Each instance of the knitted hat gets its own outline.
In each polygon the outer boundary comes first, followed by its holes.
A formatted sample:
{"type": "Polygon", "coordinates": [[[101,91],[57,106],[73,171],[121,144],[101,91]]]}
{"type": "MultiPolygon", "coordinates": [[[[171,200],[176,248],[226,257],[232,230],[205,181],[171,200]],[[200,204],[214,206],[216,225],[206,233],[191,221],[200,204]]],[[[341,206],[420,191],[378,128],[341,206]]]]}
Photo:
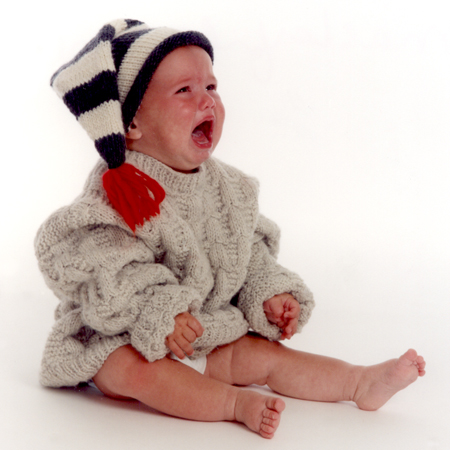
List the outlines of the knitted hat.
{"type": "Polygon", "coordinates": [[[52,77],[51,85],[90,136],[102,158],[107,162],[109,170],[103,175],[103,185],[111,203],[134,232],[137,225],[141,225],[152,216],[159,214],[159,205],[165,197],[164,191],[158,183],[133,166],[125,162],[125,135],[139,107],[149,83],[160,62],[172,51],[182,46],[195,45],[204,49],[213,60],[213,49],[208,39],[202,33],[191,31],[181,32],[168,28],[150,28],[142,22],[127,19],[115,21],[105,25],[91,41],[68,63],[62,66],[52,77]]]}

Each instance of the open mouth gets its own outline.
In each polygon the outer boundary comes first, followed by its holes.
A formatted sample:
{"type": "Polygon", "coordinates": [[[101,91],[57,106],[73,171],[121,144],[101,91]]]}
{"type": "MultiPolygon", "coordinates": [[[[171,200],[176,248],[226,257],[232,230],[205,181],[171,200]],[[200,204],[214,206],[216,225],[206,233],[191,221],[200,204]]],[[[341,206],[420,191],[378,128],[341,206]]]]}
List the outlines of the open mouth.
{"type": "Polygon", "coordinates": [[[212,145],[213,125],[213,120],[206,120],[202,122],[197,126],[196,126],[192,133],[192,138],[195,144],[203,148],[208,147],[212,145]]]}

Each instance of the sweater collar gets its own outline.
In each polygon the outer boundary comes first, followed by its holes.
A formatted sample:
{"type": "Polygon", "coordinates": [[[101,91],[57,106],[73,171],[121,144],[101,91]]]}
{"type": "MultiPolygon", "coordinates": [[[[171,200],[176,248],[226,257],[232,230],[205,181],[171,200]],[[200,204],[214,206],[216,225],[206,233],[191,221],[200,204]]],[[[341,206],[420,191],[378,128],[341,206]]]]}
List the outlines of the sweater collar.
{"type": "Polygon", "coordinates": [[[197,172],[187,174],[176,171],[152,157],[136,151],[126,150],[126,161],[134,166],[160,183],[166,192],[172,194],[186,194],[193,193],[197,188],[205,183],[205,163],[200,166],[197,172]]]}

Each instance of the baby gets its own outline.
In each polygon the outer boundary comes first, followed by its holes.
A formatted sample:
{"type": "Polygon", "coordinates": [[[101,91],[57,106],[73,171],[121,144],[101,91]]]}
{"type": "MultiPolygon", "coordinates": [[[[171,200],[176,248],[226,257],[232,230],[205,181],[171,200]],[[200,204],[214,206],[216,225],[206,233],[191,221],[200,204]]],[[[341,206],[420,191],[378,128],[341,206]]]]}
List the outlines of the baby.
{"type": "Polygon", "coordinates": [[[119,399],[134,399],[169,415],[200,421],[239,421],[265,438],[273,438],[286,403],[280,398],[237,387],[254,384],[267,385],[276,393],[294,398],[329,402],[352,401],[363,410],[377,410],[397,392],[425,374],[425,360],[412,349],[400,357],[371,367],[355,366],[339,360],[292,350],[278,341],[290,338],[307,323],[314,303],[310,292],[298,276],[277,264],[278,228],[258,212],[256,181],[210,156],[220,140],[225,114],[212,68],[213,50],[206,36],[196,32],[179,32],[166,28],[151,29],[139,21],[119,20],[104,26],[93,40],[52,78],[52,86],[89,134],[102,157],[88,179],[82,194],[70,205],[54,213],[41,227],[36,238],[36,255],[47,283],[59,298],[56,321],[45,348],[40,379],[45,386],[72,386],[92,380],[105,395],[119,399]]]}

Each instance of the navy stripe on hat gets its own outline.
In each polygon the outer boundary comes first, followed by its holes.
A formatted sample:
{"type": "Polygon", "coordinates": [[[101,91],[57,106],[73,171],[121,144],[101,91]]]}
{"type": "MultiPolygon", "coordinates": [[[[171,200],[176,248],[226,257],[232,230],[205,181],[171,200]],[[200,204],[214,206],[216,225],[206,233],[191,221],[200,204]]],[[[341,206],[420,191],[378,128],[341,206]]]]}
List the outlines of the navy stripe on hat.
{"type": "Polygon", "coordinates": [[[124,135],[120,134],[111,134],[99,139],[95,141],[95,146],[97,150],[104,160],[107,161],[109,169],[113,169],[118,167],[122,165],[125,161],[125,139],[124,135]]]}
{"type": "Polygon", "coordinates": [[[143,22],[138,20],[130,19],[124,19],[127,24],[128,28],[131,28],[135,26],[143,25],[145,23],[143,22]]]}
{"type": "Polygon", "coordinates": [[[103,71],[87,83],[85,83],[75,88],[64,95],[63,100],[73,114],[78,118],[80,115],[93,109],[107,101],[114,100],[119,100],[119,96],[116,79],[117,75],[115,72],[107,71],[103,71]],[[85,94],[89,91],[89,95],[85,94]]]}
{"type": "Polygon", "coordinates": [[[114,61],[117,70],[119,68],[128,50],[132,43],[136,41],[140,37],[145,34],[151,31],[153,29],[147,29],[128,33],[115,39],[112,43],[112,49],[114,61]]]}

